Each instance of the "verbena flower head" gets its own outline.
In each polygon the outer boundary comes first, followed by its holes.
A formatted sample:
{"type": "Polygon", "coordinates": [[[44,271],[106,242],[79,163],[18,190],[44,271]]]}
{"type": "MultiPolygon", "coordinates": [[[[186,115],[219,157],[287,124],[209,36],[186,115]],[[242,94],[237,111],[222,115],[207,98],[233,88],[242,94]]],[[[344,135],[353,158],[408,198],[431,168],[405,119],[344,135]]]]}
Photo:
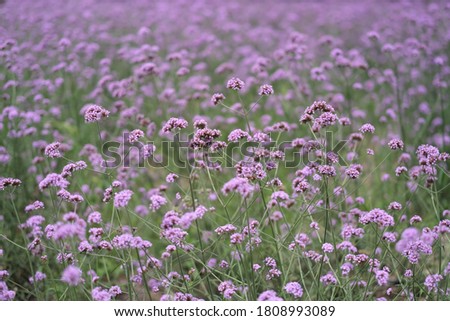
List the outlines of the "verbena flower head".
{"type": "Polygon", "coordinates": [[[234,285],[232,281],[228,280],[227,281],[221,282],[218,287],[218,291],[222,294],[225,299],[231,299],[236,292],[237,291],[237,287],[234,285]]]}
{"type": "Polygon", "coordinates": [[[227,83],[227,88],[230,89],[237,91],[239,91],[243,89],[245,85],[245,83],[240,79],[236,77],[232,77],[234,78],[229,79],[227,83]]]}
{"type": "Polygon", "coordinates": [[[220,93],[216,93],[212,95],[211,102],[213,105],[217,105],[224,100],[225,100],[226,96],[225,98],[224,94],[220,93]]]}
{"type": "Polygon", "coordinates": [[[354,179],[358,178],[361,174],[363,166],[359,164],[351,164],[345,171],[345,173],[349,178],[354,179]]]}
{"type": "Polygon", "coordinates": [[[112,297],[110,293],[105,289],[103,289],[100,287],[96,287],[92,290],[91,295],[92,293],[92,299],[95,301],[110,301],[112,297]]]}
{"type": "Polygon", "coordinates": [[[45,155],[50,158],[58,158],[62,157],[61,151],[59,149],[61,145],[61,143],[59,142],[55,142],[46,146],[45,151],[45,155]]]}
{"type": "Polygon", "coordinates": [[[130,190],[124,190],[115,194],[114,199],[114,207],[118,208],[125,207],[127,206],[133,194],[134,193],[130,190]]]}
{"type": "Polygon", "coordinates": [[[188,122],[185,120],[181,118],[176,118],[172,117],[174,118],[170,118],[163,127],[162,130],[165,134],[166,133],[173,131],[175,129],[183,129],[187,127],[188,126],[188,122]]]}
{"type": "Polygon", "coordinates": [[[424,285],[427,287],[428,292],[437,292],[439,288],[439,281],[440,283],[443,279],[443,276],[439,274],[431,274],[433,275],[428,275],[425,279],[424,285]]]}
{"type": "Polygon", "coordinates": [[[326,286],[331,285],[335,285],[337,284],[337,280],[335,276],[334,276],[332,272],[328,272],[328,273],[320,277],[320,282],[322,282],[322,284],[326,286]]]}
{"type": "Polygon", "coordinates": [[[232,142],[236,142],[240,140],[241,139],[245,138],[249,139],[250,137],[250,136],[247,132],[240,129],[235,129],[230,133],[228,137],[228,141],[232,142]]]}
{"type": "Polygon", "coordinates": [[[109,117],[110,113],[109,111],[102,107],[97,105],[91,104],[84,107],[83,106],[85,122],[88,123],[97,122],[103,119],[104,118],[109,117]]]}
{"type": "Polygon", "coordinates": [[[260,86],[258,92],[258,93],[260,96],[264,96],[273,95],[274,93],[274,91],[272,86],[268,84],[263,84],[265,85],[260,86]]]}
{"type": "Polygon", "coordinates": [[[367,123],[363,125],[362,125],[360,129],[360,132],[365,133],[373,133],[375,132],[375,128],[372,124],[368,123],[367,123]]]}
{"type": "Polygon", "coordinates": [[[388,143],[389,148],[393,150],[403,149],[404,148],[404,144],[403,141],[397,138],[391,139],[388,143]]]}
{"type": "Polygon", "coordinates": [[[137,142],[140,138],[144,137],[144,133],[143,131],[139,129],[136,129],[132,131],[128,134],[128,141],[129,143],[133,143],[137,142]]]}
{"type": "Polygon", "coordinates": [[[22,183],[22,181],[18,179],[14,178],[0,178],[0,191],[5,189],[6,187],[13,186],[13,187],[20,186],[22,183]]]}
{"type": "Polygon", "coordinates": [[[251,185],[247,179],[237,177],[232,179],[229,182],[225,183],[222,189],[222,192],[226,195],[232,192],[236,192],[246,199],[248,197],[254,192],[255,188],[252,184],[251,185]]]}
{"type": "Polygon", "coordinates": [[[263,292],[258,296],[257,300],[260,301],[283,301],[283,299],[279,297],[278,296],[276,292],[272,290],[268,290],[263,292]]]}
{"type": "Polygon", "coordinates": [[[85,281],[82,278],[82,273],[81,269],[73,265],[69,265],[63,272],[62,274],[61,281],[71,286],[76,286],[80,284],[85,281]]]}
{"type": "Polygon", "coordinates": [[[322,250],[326,253],[330,253],[334,251],[334,246],[330,243],[324,243],[322,246],[322,250]]]}
{"type": "Polygon", "coordinates": [[[380,227],[384,227],[393,226],[394,224],[394,218],[386,212],[383,210],[377,208],[363,214],[360,219],[360,222],[363,224],[375,223],[380,227]]]}
{"type": "Polygon", "coordinates": [[[67,164],[69,165],[64,166],[64,167],[60,175],[62,176],[60,177],[66,178],[73,175],[74,172],[83,170],[87,168],[87,164],[83,161],[76,161],[78,162],[67,164]]]}
{"type": "Polygon", "coordinates": [[[299,282],[290,282],[285,285],[284,290],[289,294],[296,298],[301,298],[303,295],[303,289],[299,282]]]}
{"type": "Polygon", "coordinates": [[[47,277],[45,273],[38,271],[37,271],[34,276],[29,278],[29,282],[32,284],[38,282],[40,282],[46,279],[47,277]]]}
{"type": "Polygon", "coordinates": [[[25,212],[38,211],[36,210],[44,209],[44,203],[40,201],[36,201],[31,204],[27,205],[25,208],[25,212]]]}

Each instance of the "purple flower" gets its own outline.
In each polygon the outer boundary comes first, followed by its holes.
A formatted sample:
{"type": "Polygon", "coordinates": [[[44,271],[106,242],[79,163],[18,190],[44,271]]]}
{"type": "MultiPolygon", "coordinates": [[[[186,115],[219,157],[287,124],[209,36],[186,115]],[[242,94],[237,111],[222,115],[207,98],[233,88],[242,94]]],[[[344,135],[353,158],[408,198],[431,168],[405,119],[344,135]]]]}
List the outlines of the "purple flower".
{"type": "Polygon", "coordinates": [[[395,173],[397,177],[401,175],[401,174],[406,172],[408,171],[406,167],[404,166],[399,166],[395,169],[395,173]]]}
{"type": "Polygon", "coordinates": [[[166,181],[167,183],[171,183],[175,182],[176,178],[177,180],[179,176],[177,174],[171,173],[166,176],[166,181]]]}
{"type": "Polygon", "coordinates": [[[90,224],[100,224],[102,222],[102,218],[101,213],[100,213],[96,211],[91,213],[90,213],[88,217],[87,222],[90,224]]]}
{"type": "Polygon", "coordinates": [[[320,165],[318,169],[318,172],[323,176],[333,177],[336,176],[336,170],[333,166],[327,165],[320,165]]]}
{"type": "Polygon", "coordinates": [[[86,123],[87,123],[97,122],[104,118],[108,117],[110,113],[109,111],[100,106],[92,104],[83,107],[82,111],[84,111],[84,116],[86,123]]]}
{"type": "Polygon", "coordinates": [[[177,129],[183,129],[187,127],[188,126],[188,122],[185,120],[181,118],[170,118],[163,127],[162,130],[165,133],[171,132],[172,130],[177,129]]]}
{"type": "Polygon", "coordinates": [[[134,129],[136,130],[132,130],[128,135],[128,142],[132,144],[133,143],[137,142],[141,137],[144,137],[144,133],[143,131],[139,129],[134,129]]]}
{"type": "Polygon", "coordinates": [[[233,244],[233,245],[242,243],[243,239],[243,238],[242,234],[238,233],[235,233],[230,236],[230,243],[233,244]]]}
{"type": "Polygon", "coordinates": [[[112,297],[115,297],[123,293],[122,292],[122,291],[120,287],[116,285],[110,288],[108,292],[110,293],[112,297]]]}
{"type": "Polygon", "coordinates": [[[25,207],[25,212],[29,212],[34,211],[41,209],[44,209],[44,203],[40,201],[36,201],[31,204],[30,204],[25,207]]]}
{"type": "Polygon", "coordinates": [[[72,194],[63,188],[62,188],[57,192],[57,196],[66,201],[72,203],[79,203],[84,201],[84,199],[81,195],[77,194],[72,194]]]}
{"type": "MultiPolygon", "coordinates": [[[[432,247],[423,240],[424,239],[409,240],[405,237],[403,232],[402,238],[396,245],[396,250],[401,252],[403,256],[407,257],[411,264],[418,264],[421,254],[430,255],[432,254],[432,247]]],[[[433,239],[427,242],[433,243],[434,241],[433,239]]],[[[406,230],[414,230],[412,227],[406,230]]],[[[420,238],[424,238],[423,234],[420,238]]]]}
{"type": "Polygon", "coordinates": [[[241,90],[244,88],[245,84],[243,81],[238,78],[234,77],[229,80],[228,80],[227,84],[227,88],[230,89],[237,91],[241,90]]]}
{"type": "Polygon", "coordinates": [[[235,129],[230,133],[228,137],[228,141],[233,142],[238,142],[240,139],[245,138],[249,139],[251,138],[249,134],[246,132],[240,129],[235,129]]]}
{"type": "Polygon", "coordinates": [[[45,273],[38,271],[37,271],[34,276],[29,278],[29,282],[32,284],[38,282],[40,282],[46,279],[47,277],[45,273]]]}
{"type": "Polygon", "coordinates": [[[397,211],[402,209],[402,205],[400,203],[396,202],[392,202],[388,205],[388,209],[391,210],[397,210],[397,211]]]}
{"type": "Polygon", "coordinates": [[[231,192],[235,192],[239,193],[242,197],[246,198],[248,197],[254,192],[255,188],[252,184],[249,183],[247,179],[236,177],[225,183],[222,189],[222,193],[226,195],[230,193],[231,192]]]}
{"type": "Polygon", "coordinates": [[[425,144],[426,145],[421,145],[417,148],[416,153],[417,156],[421,165],[434,165],[438,160],[439,162],[441,153],[440,155],[439,149],[431,145],[425,144]]]}
{"type": "Polygon", "coordinates": [[[256,263],[254,265],[253,263],[252,269],[255,271],[259,271],[257,270],[261,269],[261,265],[256,263]]]}
{"type": "Polygon", "coordinates": [[[320,282],[326,286],[331,285],[331,284],[335,285],[337,284],[337,280],[333,274],[332,272],[328,272],[328,273],[320,277],[320,282]]]}
{"type": "Polygon", "coordinates": [[[100,287],[96,287],[92,290],[91,295],[92,293],[92,299],[95,301],[110,301],[112,296],[107,290],[103,289],[100,287]]]}
{"type": "Polygon", "coordinates": [[[283,299],[279,297],[278,296],[276,292],[272,290],[268,290],[263,292],[258,296],[257,301],[283,301],[283,299]]]}
{"type": "Polygon", "coordinates": [[[219,235],[226,234],[230,234],[236,231],[237,229],[234,225],[230,224],[227,224],[223,226],[219,226],[219,227],[215,229],[215,232],[219,235]]]}
{"type": "Polygon", "coordinates": [[[313,129],[316,132],[323,127],[326,127],[334,125],[338,119],[336,115],[332,112],[323,112],[321,115],[314,120],[313,129]]]}
{"type": "Polygon", "coordinates": [[[9,276],[9,272],[6,270],[0,270],[0,280],[4,280],[5,279],[9,276]]]}
{"type": "Polygon", "coordinates": [[[383,270],[379,270],[375,271],[375,277],[379,286],[382,286],[387,284],[389,277],[389,275],[387,271],[383,270]]]}
{"type": "Polygon", "coordinates": [[[345,170],[345,174],[352,179],[356,179],[357,178],[361,175],[362,169],[362,165],[358,164],[352,164],[345,170]]]}
{"type": "Polygon", "coordinates": [[[297,282],[290,282],[285,285],[284,289],[286,292],[286,293],[290,294],[296,298],[298,298],[302,297],[303,293],[303,290],[301,285],[297,282]]]}
{"type": "Polygon", "coordinates": [[[222,93],[215,93],[214,95],[213,93],[213,97],[212,95],[211,101],[213,105],[217,105],[226,98],[222,93]]]}
{"type": "Polygon", "coordinates": [[[143,154],[143,158],[146,159],[153,155],[153,154],[156,150],[156,146],[152,144],[145,144],[141,149],[143,154]]]}
{"type": "Polygon", "coordinates": [[[324,243],[322,246],[322,250],[326,253],[329,253],[333,252],[334,248],[332,244],[328,243],[324,243]]]}
{"type": "Polygon", "coordinates": [[[14,292],[16,291],[9,290],[7,285],[5,282],[1,281],[0,282],[0,301],[10,301],[14,299],[16,293],[14,292]]]}
{"type": "Polygon", "coordinates": [[[83,241],[79,244],[78,249],[78,250],[80,253],[87,252],[85,253],[89,253],[93,252],[93,248],[91,244],[90,245],[88,241],[83,241]]]}
{"type": "Polygon", "coordinates": [[[375,223],[380,227],[384,227],[393,226],[394,224],[394,218],[386,212],[380,209],[377,208],[363,214],[360,218],[360,223],[364,224],[375,223]]]}
{"type": "Polygon", "coordinates": [[[52,158],[58,158],[62,157],[61,151],[59,149],[61,145],[61,143],[59,142],[53,142],[45,147],[45,149],[44,153],[47,157],[52,158]]]}
{"type": "Polygon", "coordinates": [[[233,284],[231,280],[227,280],[220,283],[218,287],[218,291],[223,295],[225,299],[231,299],[234,294],[236,293],[237,289],[237,287],[233,284]]]}
{"type": "Polygon", "coordinates": [[[341,272],[343,276],[348,276],[350,273],[354,268],[353,264],[352,264],[348,262],[344,263],[341,267],[341,272]]]}
{"type": "Polygon", "coordinates": [[[384,233],[382,238],[387,242],[392,243],[396,242],[397,238],[397,233],[390,232],[386,232],[384,233]]]}
{"type": "Polygon", "coordinates": [[[265,85],[260,86],[258,92],[259,95],[262,96],[273,95],[274,93],[273,87],[272,86],[268,84],[263,84],[265,85]]]}
{"type": "Polygon", "coordinates": [[[150,198],[150,204],[149,208],[153,211],[155,211],[159,209],[164,205],[167,204],[167,199],[162,196],[158,195],[152,195],[150,198]]]}
{"type": "Polygon", "coordinates": [[[417,223],[422,222],[422,218],[418,215],[413,215],[415,216],[411,217],[410,222],[411,225],[415,223],[417,223]]]}
{"type": "Polygon", "coordinates": [[[82,273],[81,269],[75,266],[71,265],[69,265],[63,272],[62,274],[61,281],[71,286],[76,286],[85,281],[82,278],[82,273]]]}
{"type": "Polygon", "coordinates": [[[437,292],[438,290],[438,283],[443,280],[443,276],[439,274],[435,274],[431,275],[428,275],[425,280],[424,284],[427,288],[428,292],[437,292]]]}
{"type": "Polygon", "coordinates": [[[59,174],[53,173],[49,173],[39,184],[39,189],[42,191],[52,186],[66,189],[70,183],[59,174]]]}
{"type": "Polygon", "coordinates": [[[61,173],[61,176],[64,178],[71,176],[73,172],[82,170],[87,168],[87,164],[83,161],[77,161],[79,162],[71,163],[69,164],[64,167],[61,173]]]}
{"type": "Polygon", "coordinates": [[[362,125],[360,129],[359,128],[360,132],[365,133],[373,133],[375,132],[375,128],[372,124],[368,123],[367,123],[363,125],[362,125]]]}
{"type": "Polygon", "coordinates": [[[117,249],[144,249],[148,248],[152,246],[152,243],[148,241],[142,239],[141,237],[137,236],[132,236],[134,235],[127,233],[123,233],[125,234],[118,235],[113,238],[112,243],[113,247],[117,249]]]}
{"type": "Polygon", "coordinates": [[[161,234],[162,236],[172,243],[177,246],[181,246],[184,241],[184,238],[189,234],[185,231],[179,228],[169,228],[167,229],[162,231],[161,234]]]}
{"type": "Polygon", "coordinates": [[[118,208],[125,207],[127,206],[133,194],[134,193],[130,190],[124,190],[115,194],[114,199],[114,207],[118,208]]]}
{"type": "Polygon", "coordinates": [[[413,273],[412,270],[408,269],[406,271],[405,269],[404,275],[406,278],[410,278],[413,277],[413,273]]]}
{"type": "Polygon", "coordinates": [[[18,186],[22,184],[22,181],[18,179],[12,178],[0,178],[0,191],[5,189],[6,187],[13,186],[18,186]]]}
{"type": "Polygon", "coordinates": [[[404,148],[404,144],[403,141],[397,138],[391,139],[388,143],[389,148],[393,150],[403,149],[404,148]]]}

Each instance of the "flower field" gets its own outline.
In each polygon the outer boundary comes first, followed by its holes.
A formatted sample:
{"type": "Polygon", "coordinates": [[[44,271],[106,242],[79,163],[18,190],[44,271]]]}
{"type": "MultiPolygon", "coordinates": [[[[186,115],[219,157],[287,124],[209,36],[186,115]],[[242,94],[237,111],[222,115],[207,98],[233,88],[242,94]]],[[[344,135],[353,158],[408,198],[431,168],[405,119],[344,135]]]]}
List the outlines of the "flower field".
{"type": "Polygon", "coordinates": [[[413,301],[450,299],[450,177],[449,169],[450,123],[450,3],[443,1],[292,1],[197,0],[149,1],[88,0],[70,1],[46,0],[7,0],[0,4],[0,300],[169,300],[180,301],[207,300],[354,300],[413,301]]]}

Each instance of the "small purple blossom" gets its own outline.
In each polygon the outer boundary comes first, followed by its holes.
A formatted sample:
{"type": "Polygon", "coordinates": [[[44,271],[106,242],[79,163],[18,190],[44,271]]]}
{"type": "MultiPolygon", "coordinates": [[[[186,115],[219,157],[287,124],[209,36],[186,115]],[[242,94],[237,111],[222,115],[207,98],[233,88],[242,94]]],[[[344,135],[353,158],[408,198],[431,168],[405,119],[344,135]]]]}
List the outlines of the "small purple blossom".
{"type": "Polygon", "coordinates": [[[289,294],[296,298],[301,298],[303,294],[303,289],[299,282],[290,282],[285,285],[284,290],[289,294]]]}
{"type": "Polygon", "coordinates": [[[393,226],[394,224],[394,218],[386,212],[380,209],[377,208],[363,214],[360,219],[360,222],[363,224],[375,223],[380,227],[384,227],[393,226]]]}
{"type": "Polygon", "coordinates": [[[283,299],[279,297],[278,296],[276,292],[272,290],[268,290],[263,292],[258,296],[257,300],[260,301],[283,301],[283,299]]]}
{"type": "Polygon", "coordinates": [[[236,77],[232,77],[234,78],[229,79],[226,87],[233,90],[238,91],[242,90],[244,88],[245,84],[242,80],[236,77]]]}
{"type": "Polygon", "coordinates": [[[246,132],[240,129],[235,129],[230,133],[228,137],[228,141],[232,142],[236,142],[240,140],[241,139],[245,138],[249,139],[250,137],[250,135],[246,132]]]}
{"type": "Polygon", "coordinates": [[[272,86],[268,84],[263,84],[265,85],[260,86],[258,91],[258,95],[263,96],[273,95],[274,93],[273,87],[272,86]]]}
{"type": "Polygon", "coordinates": [[[211,103],[214,105],[217,105],[224,100],[225,100],[226,97],[221,93],[217,93],[213,94],[213,95],[211,99],[211,103]]]}
{"type": "Polygon", "coordinates": [[[125,207],[127,206],[133,194],[134,193],[130,190],[124,190],[115,194],[114,199],[114,207],[118,208],[125,207]]]}
{"type": "Polygon", "coordinates": [[[362,125],[360,129],[359,129],[361,133],[373,133],[375,132],[375,128],[372,124],[368,123],[367,123],[363,125],[362,125]]]}
{"type": "Polygon", "coordinates": [[[139,129],[134,129],[136,130],[132,130],[128,135],[128,141],[129,143],[133,143],[137,142],[140,138],[144,137],[144,133],[143,131],[139,129]]]}
{"type": "Polygon", "coordinates": [[[431,274],[433,275],[428,275],[425,279],[424,285],[427,287],[428,292],[437,292],[438,290],[438,286],[439,282],[443,280],[443,276],[439,274],[431,274]]]}
{"type": "Polygon", "coordinates": [[[61,143],[59,142],[54,142],[46,146],[44,154],[48,157],[51,158],[58,158],[62,157],[62,155],[60,149],[61,143]]]}
{"type": "Polygon", "coordinates": [[[324,285],[326,286],[331,285],[335,285],[337,284],[337,280],[335,276],[334,276],[332,272],[328,272],[328,273],[320,277],[320,282],[324,285]]]}
{"type": "Polygon", "coordinates": [[[403,141],[397,138],[391,139],[388,143],[389,148],[393,150],[403,149],[404,148],[404,144],[403,141]]]}
{"type": "Polygon", "coordinates": [[[165,134],[166,133],[173,131],[175,129],[183,129],[187,127],[188,126],[188,122],[185,120],[181,118],[170,118],[163,127],[162,130],[165,134]]]}
{"type": "Polygon", "coordinates": [[[82,273],[81,269],[73,265],[69,265],[63,272],[62,274],[61,281],[71,286],[76,286],[85,281],[82,278],[82,273]]]}
{"type": "Polygon", "coordinates": [[[85,121],[88,123],[97,122],[109,116],[110,112],[104,108],[100,106],[92,104],[84,107],[83,108],[85,121]]]}
{"type": "Polygon", "coordinates": [[[334,250],[334,248],[332,244],[328,243],[324,243],[322,246],[322,250],[326,253],[332,253],[334,250]]]}

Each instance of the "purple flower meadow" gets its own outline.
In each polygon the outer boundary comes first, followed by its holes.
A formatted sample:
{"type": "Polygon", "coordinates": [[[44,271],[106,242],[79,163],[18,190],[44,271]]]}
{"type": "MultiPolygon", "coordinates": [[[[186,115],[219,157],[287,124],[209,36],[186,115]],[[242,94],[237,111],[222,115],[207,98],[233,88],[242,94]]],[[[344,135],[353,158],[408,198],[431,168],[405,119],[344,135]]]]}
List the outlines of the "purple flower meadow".
{"type": "Polygon", "coordinates": [[[0,0],[0,117],[0,300],[162,300],[185,301],[218,300],[278,301],[289,300],[412,300],[449,300],[450,195],[449,154],[450,139],[449,54],[450,6],[444,1],[280,1],[268,8],[260,2],[205,0],[62,1],[0,0]]]}

